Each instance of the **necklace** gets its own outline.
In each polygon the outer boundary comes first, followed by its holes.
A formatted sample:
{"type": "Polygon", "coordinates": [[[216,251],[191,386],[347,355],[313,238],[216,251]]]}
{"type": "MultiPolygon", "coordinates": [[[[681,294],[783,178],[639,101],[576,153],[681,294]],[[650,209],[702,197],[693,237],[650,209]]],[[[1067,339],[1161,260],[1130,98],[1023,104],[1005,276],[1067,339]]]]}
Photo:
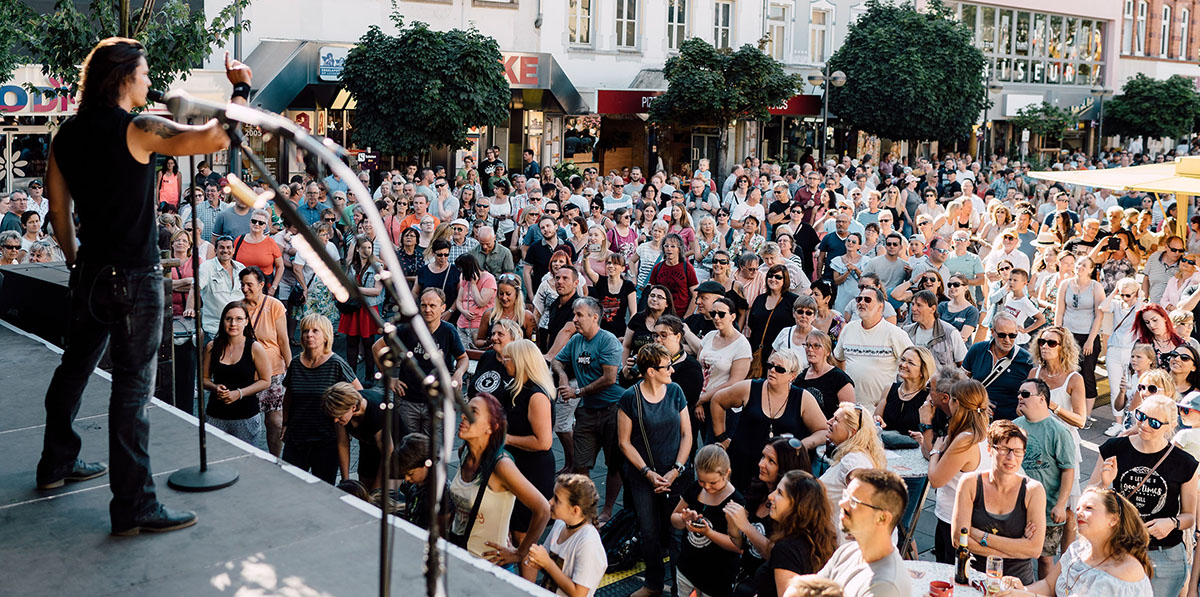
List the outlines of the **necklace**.
{"type": "Polygon", "coordinates": [[[587,518],[585,518],[575,524],[567,524],[565,525],[568,530],[574,530],[579,528],[587,522],[587,518]]]}
{"type": "MultiPolygon", "coordinates": [[[[788,401],[785,393],[783,404],[773,413],[769,414],[769,431],[768,438],[772,440],[775,436],[774,431],[774,421],[778,419],[786,408],[788,401]]],[[[770,399],[769,386],[764,382],[762,391],[763,399],[764,413],[766,413],[767,405],[770,399]]]]}
{"type": "MultiPolygon", "coordinates": [[[[1112,554],[1111,554],[1095,565],[1088,565],[1088,567],[1080,571],[1073,581],[1068,582],[1066,594],[1072,594],[1072,590],[1076,584],[1080,581],[1083,575],[1090,571],[1100,567],[1112,557],[1112,554]]],[[[1086,561],[1080,561],[1086,564],[1086,561]]]]}

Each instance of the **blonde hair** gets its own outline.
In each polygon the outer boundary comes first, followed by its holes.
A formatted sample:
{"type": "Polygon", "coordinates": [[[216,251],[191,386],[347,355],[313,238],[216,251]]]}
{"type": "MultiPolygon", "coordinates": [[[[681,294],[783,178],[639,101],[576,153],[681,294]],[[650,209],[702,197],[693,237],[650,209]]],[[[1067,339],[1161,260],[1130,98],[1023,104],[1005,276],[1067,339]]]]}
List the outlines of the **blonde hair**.
{"type": "Polygon", "coordinates": [[[695,459],[695,467],[697,473],[714,473],[724,475],[730,471],[731,466],[730,459],[726,451],[717,444],[709,444],[700,449],[696,454],[695,459]]]}
{"type": "MultiPolygon", "coordinates": [[[[1178,419],[1176,403],[1171,397],[1160,393],[1145,398],[1137,408],[1140,409],[1147,414],[1163,422],[1167,430],[1166,436],[1170,437],[1172,435],[1178,419]]],[[[1147,375],[1154,372],[1148,372],[1147,375]]]]}
{"type": "Polygon", "coordinates": [[[912,351],[916,353],[920,364],[920,374],[919,378],[921,387],[927,387],[937,368],[937,363],[932,353],[928,348],[921,346],[911,346],[904,349],[901,354],[901,358],[907,352],[912,351]]]}
{"type": "Polygon", "coordinates": [[[1146,358],[1151,365],[1151,369],[1153,369],[1153,365],[1157,362],[1157,356],[1151,344],[1136,344],[1131,350],[1131,356],[1134,354],[1140,354],[1146,358]]]}
{"type": "Polygon", "coordinates": [[[514,378],[511,384],[513,394],[519,393],[525,386],[527,382],[534,382],[552,402],[556,395],[556,388],[542,352],[530,340],[522,339],[517,339],[505,346],[503,350],[504,356],[512,360],[514,364],[514,378]]]}
{"type": "Polygon", "coordinates": [[[887,462],[882,443],[870,414],[866,413],[865,408],[855,403],[840,403],[833,417],[843,416],[842,423],[852,430],[851,436],[845,441],[838,445],[833,454],[832,463],[836,464],[851,452],[862,452],[870,459],[876,468],[886,468],[887,462]]]}
{"type": "Polygon", "coordinates": [[[513,328],[507,328],[514,339],[519,339],[524,337],[523,327],[525,323],[526,312],[524,307],[525,301],[521,283],[519,279],[514,279],[507,276],[515,276],[515,274],[502,274],[496,277],[497,287],[502,284],[514,288],[516,292],[516,297],[513,308],[517,319],[505,318],[498,302],[494,297],[489,323],[494,327],[506,321],[515,323],[513,328]]]}
{"type": "Polygon", "coordinates": [[[808,334],[806,340],[814,340],[822,345],[827,352],[826,362],[831,365],[837,366],[832,354],[833,350],[833,345],[831,337],[825,332],[814,327],[808,334]]]}
{"type": "MultiPolygon", "coordinates": [[[[1173,374],[1166,370],[1159,368],[1154,368],[1142,374],[1138,379],[1139,384],[1152,384],[1158,386],[1160,394],[1166,397],[1170,400],[1177,398],[1177,390],[1173,374]]],[[[1172,425],[1176,417],[1171,415],[1172,425]]],[[[1144,400],[1141,404],[1145,404],[1144,400]]]]}
{"type": "Polygon", "coordinates": [[[318,313],[310,313],[303,318],[300,323],[301,334],[305,329],[318,329],[324,334],[324,349],[322,354],[328,354],[332,352],[333,336],[333,330],[331,322],[325,315],[318,313]]]}
{"type": "Polygon", "coordinates": [[[1079,371],[1079,364],[1080,348],[1071,333],[1062,326],[1050,326],[1040,329],[1033,341],[1034,344],[1050,331],[1059,335],[1060,348],[1057,362],[1051,363],[1043,361],[1040,350],[1031,350],[1034,363],[1040,367],[1052,366],[1058,373],[1079,371]]]}
{"type": "Polygon", "coordinates": [[[328,388],[322,396],[322,405],[325,413],[332,417],[340,417],[360,404],[361,396],[349,382],[338,382],[328,388]]]}
{"type": "Polygon", "coordinates": [[[170,238],[170,243],[172,246],[177,238],[185,238],[188,242],[188,248],[187,255],[190,257],[193,249],[192,238],[192,233],[193,232],[181,229],[172,234],[170,238]]]}
{"type": "MultiPolygon", "coordinates": [[[[432,262],[434,258],[434,252],[433,245],[435,241],[440,240],[449,240],[452,235],[451,222],[443,222],[438,224],[431,236],[429,243],[424,252],[424,257],[427,262],[432,262]]],[[[418,236],[418,243],[421,241],[418,236]]],[[[453,265],[453,261],[450,261],[451,265],[453,265]]]]}
{"type": "Polygon", "coordinates": [[[797,351],[789,348],[783,348],[772,353],[771,358],[779,358],[784,366],[788,369],[789,373],[798,373],[805,362],[800,356],[797,351]]]}

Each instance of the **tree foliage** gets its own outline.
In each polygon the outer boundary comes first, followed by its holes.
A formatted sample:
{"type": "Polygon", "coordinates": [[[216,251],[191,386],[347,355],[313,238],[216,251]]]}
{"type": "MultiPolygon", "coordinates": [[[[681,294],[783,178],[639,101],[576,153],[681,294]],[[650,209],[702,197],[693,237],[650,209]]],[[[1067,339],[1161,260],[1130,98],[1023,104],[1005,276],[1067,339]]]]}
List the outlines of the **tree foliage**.
{"type": "Polygon", "coordinates": [[[735,51],[719,50],[700,38],[691,38],[681,44],[679,53],[667,60],[663,71],[668,83],[668,90],[650,104],[650,117],[654,122],[692,125],[703,124],[716,126],[721,139],[716,165],[721,164],[727,145],[727,129],[737,120],[769,120],[769,108],[781,105],[796,93],[797,79],[784,72],[781,64],[758,48],[747,44],[735,51]]]}
{"type": "Polygon", "coordinates": [[[958,139],[969,136],[987,102],[984,82],[985,60],[982,52],[972,44],[972,33],[938,0],[931,0],[925,11],[919,12],[909,3],[901,5],[868,0],[866,13],[851,25],[845,41],[828,61],[829,72],[842,70],[848,78],[844,87],[830,86],[829,109],[842,120],[867,133],[891,139],[958,139]]]}
{"type": "Polygon", "coordinates": [[[24,41],[27,36],[26,26],[30,23],[34,14],[26,5],[18,0],[0,0],[0,84],[5,83],[11,79],[14,72],[22,61],[19,51],[24,45],[24,41]]]}
{"type": "Polygon", "coordinates": [[[474,28],[467,30],[434,31],[420,21],[406,27],[401,16],[395,9],[390,17],[398,30],[398,35],[391,35],[373,25],[346,57],[342,76],[343,84],[357,102],[353,138],[360,147],[371,147],[384,153],[415,155],[434,147],[445,146],[456,149],[468,146],[466,136],[469,127],[499,125],[508,119],[511,95],[497,42],[474,28]]]}
{"type": "Polygon", "coordinates": [[[1013,125],[1019,129],[1027,130],[1039,136],[1045,141],[1060,140],[1067,129],[1073,127],[1078,121],[1078,117],[1068,110],[1054,106],[1044,101],[1039,105],[1030,105],[1019,109],[1017,115],[1011,121],[1013,125]]]}
{"type": "MultiPolygon", "coordinates": [[[[234,21],[235,12],[249,5],[250,0],[234,0],[207,23],[202,11],[193,12],[184,0],[167,0],[156,7],[156,0],[143,0],[140,7],[130,12],[129,33],[146,47],[152,85],[163,90],[177,80],[186,79],[191,69],[200,66],[216,47],[222,47],[237,31],[234,21]]],[[[28,51],[29,61],[41,64],[43,74],[69,83],[60,92],[70,94],[76,93],[80,66],[95,44],[105,38],[118,35],[121,29],[118,3],[111,0],[92,0],[86,13],[80,12],[71,0],[57,0],[53,12],[38,14],[28,11],[7,13],[0,8],[0,22],[10,15],[18,19],[15,26],[21,33],[17,38],[18,46],[28,51]]],[[[5,56],[0,53],[0,75],[10,76],[16,62],[5,64],[5,56]]],[[[11,25],[0,25],[0,42],[4,41],[6,29],[11,25]]],[[[250,22],[243,19],[241,28],[249,31],[250,22]]],[[[0,0],[6,4],[15,0],[0,0]]]]}
{"type": "Polygon", "coordinates": [[[1197,114],[1198,97],[1191,79],[1177,74],[1165,80],[1157,80],[1138,73],[1124,84],[1121,94],[1105,103],[1105,132],[1125,136],[1171,137],[1176,138],[1185,136],[1192,130],[1197,114]]]}

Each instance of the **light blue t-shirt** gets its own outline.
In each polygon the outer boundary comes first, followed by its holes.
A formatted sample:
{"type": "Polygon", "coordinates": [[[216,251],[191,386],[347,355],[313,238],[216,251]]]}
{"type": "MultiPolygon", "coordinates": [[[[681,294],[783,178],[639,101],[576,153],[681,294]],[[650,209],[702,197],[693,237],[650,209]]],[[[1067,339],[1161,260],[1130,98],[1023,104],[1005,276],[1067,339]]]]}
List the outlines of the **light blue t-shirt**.
{"type": "MultiPolygon", "coordinates": [[[[590,385],[603,376],[603,365],[618,366],[618,373],[621,365],[622,344],[611,332],[601,329],[589,341],[580,333],[574,334],[555,359],[571,367],[580,388],[590,385]]],[[[625,389],[615,383],[599,392],[583,396],[582,406],[593,409],[604,408],[617,403],[625,389]]]]}

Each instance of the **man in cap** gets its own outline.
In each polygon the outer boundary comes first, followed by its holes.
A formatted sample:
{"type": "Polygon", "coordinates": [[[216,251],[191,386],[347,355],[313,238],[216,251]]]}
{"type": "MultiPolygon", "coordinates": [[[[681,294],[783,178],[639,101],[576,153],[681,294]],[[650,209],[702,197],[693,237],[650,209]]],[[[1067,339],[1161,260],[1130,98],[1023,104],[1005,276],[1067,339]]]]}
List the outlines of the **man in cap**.
{"type": "Polygon", "coordinates": [[[464,219],[454,219],[451,224],[450,252],[449,259],[451,263],[455,262],[459,256],[476,251],[479,247],[480,243],[474,238],[468,237],[469,223],[464,219]]]}
{"type": "Polygon", "coordinates": [[[39,179],[35,179],[29,183],[28,190],[28,208],[38,212],[44,222],[46,219],[46,215],[49,209],[49,201],[43,195],[43,182],[39,179]]]}
{"type": "Polygon", "coordinates": [[[701,345],[701,339],[708,333],[716,329],[715,325],[711,319],[709,312],[716,299],[726,295],[725,287],[718,282],[710,280],[697,285],[696,291],[695,311],[684,319],[685,326],[684,335],[685,345],[689,352],[698,355],[701,345]]]}

